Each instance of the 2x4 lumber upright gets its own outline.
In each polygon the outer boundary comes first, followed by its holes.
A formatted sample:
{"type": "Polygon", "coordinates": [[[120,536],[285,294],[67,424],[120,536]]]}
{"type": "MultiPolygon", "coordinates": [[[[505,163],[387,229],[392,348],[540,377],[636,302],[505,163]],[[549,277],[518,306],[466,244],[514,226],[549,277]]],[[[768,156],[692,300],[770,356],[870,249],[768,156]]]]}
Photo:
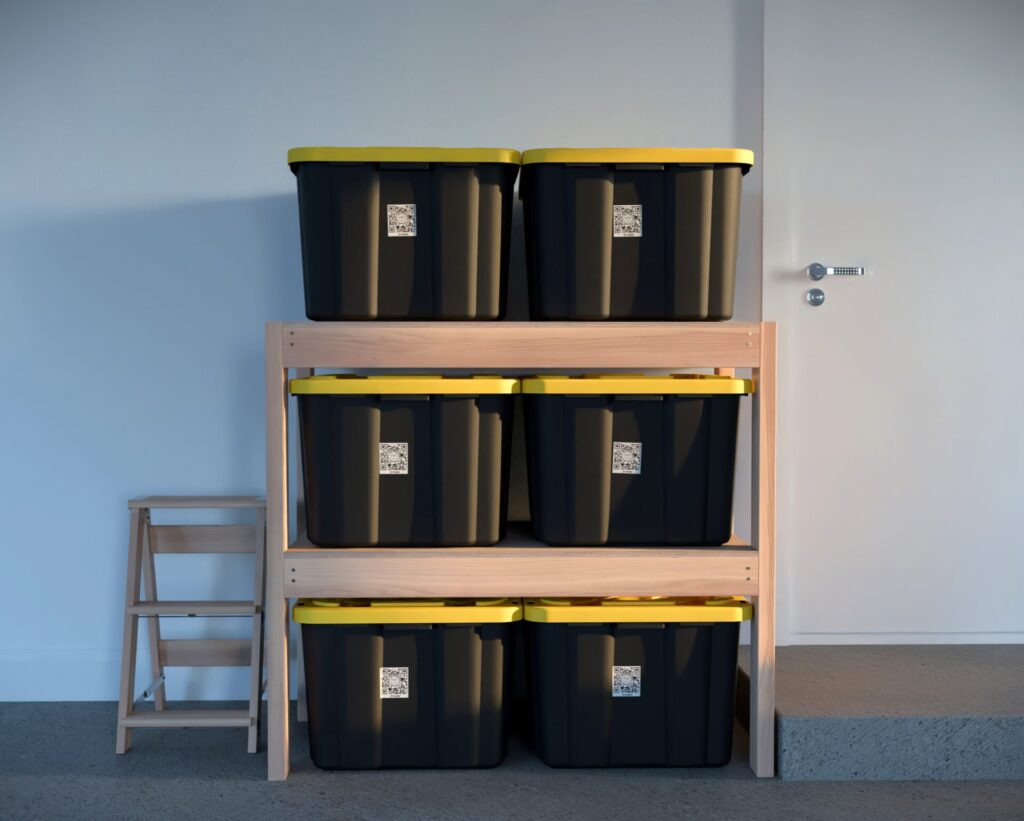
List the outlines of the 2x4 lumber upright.
{"type": "Polygon", "coordinates": [[[286,371],[283,361],[283,346],[282,323],[271,322],[266,326],[266,390],[267,528],[267,557],[266,650],[268,674],[267,713],[268,741],[268,779],[273,780],[286,780],[289,770],[289,717],[288,620],[283,578],[283,560],[288,541],[288,403],[286,371]]]}
{"type": "MultiPolygon", "coordinates": [[[[268,778],[283,781],[289,772],[289,698],[287,593],[302,585],[285,575],[289,533],[288,492],[288,368],[408,368],[501,370],[634,368],[640,370],[697,368],[750,369],[757,383],[752,416],[752,543],[757,552],[750,566],[754,578],[742,581],[744,594],[751,591],[755,606],[751,631],[750,764],[757,776],[774,775],[774,731],[775,635],[774,612],[776,333],[774,323],[687,324],[683,323],[525,323],[347,322],[339,323],[268,323],[266,333],[267,456],[268,778]]],[[[338,578],[341,570],[365,559],[353,551],[315,551],[327,577],[338,578]]],[[[530,595],[547,583],[546,567],[520,578],[521,590],[507,590],[508,595],[530,595]]],[[[388,548],[377,555],[366,550],[365,562],[402,561],[401,553],[388,548]]],[[[598,560],[584,547],[569,554],[581,567],[598,560]]],[[[706,561],[694,554],[685,563],[689,568],[716,561],[710,550],[706,561]]],[[[556,547],[548,555],[561,562],[567,553],[556,547]]],[[[692,584],[674,571],[680,591],[692,584]]],[[[674,594],[675,590],[651,589],[646,594],[674,594]]],[[[538,552],[538,565],[545,564],[544,552],[538,552]]],[[[382,595],[368,587],[362,595],[382,595]]],[[[665,551],[667,564],[673,551],[665,551]]]]}

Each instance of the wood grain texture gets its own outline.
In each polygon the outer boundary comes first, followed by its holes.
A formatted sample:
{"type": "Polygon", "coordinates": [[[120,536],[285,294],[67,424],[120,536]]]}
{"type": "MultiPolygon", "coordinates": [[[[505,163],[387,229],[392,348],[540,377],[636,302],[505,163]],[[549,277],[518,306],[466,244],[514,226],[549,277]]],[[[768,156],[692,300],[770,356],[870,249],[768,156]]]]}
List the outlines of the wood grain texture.
{"type": "Polygon", "coordinates": [[[265,508],[260,508],[257,512],[254,539],[255,559],[253,597],[254,603],[260,608],[260,612],[253,617],[249,645],[250,685],[249,714],[251,721],[247,741],[247,751],[251,754],[256,753],[258,748],[260,709],[262,698],[263,666],[263,648],[265,585],[266,525],[265,508]]]}
{"type": "Polygon", "coordinates": [[[132,508],[130,515],[125,605],[119,690],[118,721],[115,750],[117,754],[125,754],[131,745],[131,729],[121,722],[130,714],[134,699],[134,686],[136,667],[136,651],[138,627],[138,617],[130,612],[130,608],[137,604],[139,596],[141,557],[140,549],[142,536],[143,523],[142,510],[132,508]]]}
{"type": "Polygon", "coordinates": [[[285,553],[285,595],[295,597],[356,597],[597,596],[636,595],[752,595],[757,592],[758,556],[749,548],[519,548],[493,547],[489,548],[396,548],[323,550],[314,548],[296,548],[285,553]]]}
{"type": "Polygon", "coordinates": [[[140,616],[252,616],[260,610],[252,601],[246,600],[163,600],[155,602],[140,602],[128,608],[128,612],[140,616]]]}
{"type": "Polygon", "coordinates": [[[173,509],[250,508],[263,507],[264,499],[258,496],[146,496],[129,500],[128,505],[129,509],[142,508],[156,509],[160,508],[173,509]]]}
{"type": "Polygon", "coordinates": [[[246,727],[250,725],[251,720],[246,710],[207,710],[167,710],[160,712],[143,712],[133,713],[119,721],[120,726],[128,728],[183,728],[246,727]]]}
{"type": "Polygon", "coordinates": [[[777,336],[775,323],[762,323],[761,360],[755,377],[757,381],[753,417],[752,521],[756,530],[756,546],[759,554],[758,589],[754,602],[754,619],[751,630],[751,696],[750,751],[751,768],[758,777],[773,777],[775,773],[775,623],[776,443],[777,379],[777,336]]]}
{"type": "Polygon", "coordinates": [[[267,515],[266,538],[267,601],[266,610],[266,651],[268,672],[267,698],[268,742],[267,766],[269,780],[285,780],[289,771],[289,721],[288,618],[283,579],[283,554],[288,542],[288,405],[286,372],[283,357],[282,323],[268,323],[266,329],[266,371],[265,375],[266,405],[267,515]]]}
{"type": "Polygon", "coordinates": [[[753,323],[588,322],[339,322],[291,323],[283,325],[283,366],[289,367],[482,369],[612,368],[673,369],[696,367],[756,367],[759,361],[759,324],[753,323]]]}
{"type": "Polygon", "coordinates": [[[180,666],[249,666],[250,660],[251,642],[247,639],[175,639],[173,640],[161,640],[159,644],[159,658],[162,665],[171,667],[180,666]]]}
{"type": "MultiPolygon", "coordinates": [[[[164,710],[166,697],[166,686],[162,678],[163,672],[159,649],[161,641],[159,618],[150,618],[147,622],[152,680],[158,682],[153,695],[155,711],[164,710]]],[[[142,517],[142,569],[143,587],[147,601],[154,601],[158,599],[155,564],[152,546],[150,515],[148,508],[141,511],[142,517]]]]}
{"type": "Polygon", "coordinates": [[[150,530],[150,543],[152,553],[254,553],[256,549],[257,530],[255,525],[151,525],[150,530]]]}

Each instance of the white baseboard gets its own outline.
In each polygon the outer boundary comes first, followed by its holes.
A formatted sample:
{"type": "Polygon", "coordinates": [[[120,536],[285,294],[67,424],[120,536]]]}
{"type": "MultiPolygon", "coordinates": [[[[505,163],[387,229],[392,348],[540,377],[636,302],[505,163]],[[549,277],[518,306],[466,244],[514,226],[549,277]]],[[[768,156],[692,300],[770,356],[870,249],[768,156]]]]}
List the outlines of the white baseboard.
{"type": "Polygon", "coordinates": [[[1024,631],[986,632],[845,632],[807,632],[790,632],[787,637],[789,645],[883,645],[962,644],[1024,644],[1024,631]]]}
{"type": "MultiPolygon", "coordinates": [[[[117,701],[120,670],[120,651],[116,649],[0,649],[0,701],[117,701]]],[[[800,632],[788,634],[789,645],[1008,644],[1024,644],[1024,631],[1001,632],[854,632],[844,633],[800,632]]],[[[242,700],[248,697],[248,674],[246,668],[172,668],[167,671],[168,697],[173,700],[242,700]]],[[[148,650],[141,646],[137,663],[136,696],[150,683],[148,650]]],[[[292,675],[292,698],[295,698],[295,675],[292,675]]]]}

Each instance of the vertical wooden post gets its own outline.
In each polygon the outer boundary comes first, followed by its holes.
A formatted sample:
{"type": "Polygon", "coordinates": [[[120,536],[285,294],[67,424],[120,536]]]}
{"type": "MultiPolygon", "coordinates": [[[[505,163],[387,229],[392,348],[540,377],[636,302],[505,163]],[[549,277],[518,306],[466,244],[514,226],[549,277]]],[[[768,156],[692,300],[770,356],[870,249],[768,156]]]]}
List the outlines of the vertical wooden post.
{"type": "Polygon", "coordinates": [[[265,596],[266,517],[265,507],[257,510],[256,529],[256,540],[254,562],[254,582],[253,599],[258,608],[252,619],[250,656],[250,697],[249,712],[251,723],[248,733],[248,753],[256,753],[258,749],[259,726],[262,698],[263,666],[263,643],[265,596]]]}
{"type": "Polygon", "coordinates": [[[118,723],[116,738],[116,753],[121,754],[126,753],[131,744],[131,729],[125,726],[123,722],[131,710],[134,700],[134,686],[136,663],[136,647],[138,635],[138,615],[129,611],[138,601],[139,594],[142,524],[142,510],[133,507],[130,512],[130,523],[123,635],[121,672],[119,690],[118,723]]]}
{"type": "MultiPolygon", "coordinates": [[[[302,635],[300,630],[297,634],[295,645],[295,657],[296,665],[295,672],[297,697],[296,708],[296,718],[299,723],[304,723],[308,721],[304,664],[302,635]]],[[[300,540],[306,536],[306,526],[304,514],[305,499],[296,494],[295,519],[297,534],[300,540]]],[[[306,378],[311,377],[316,373],[314,368],[305,367],[295,369],[295,378],[306,378]]],[[[304,469],[300,447],[297,454],[298,474],[302,475],[304,469]]]]}
{"type": "Polygon", "coordinates": [[[266,325],[266,410],[267,440],[266,444],[267,476],[266,500],[267,508],[266,550],[267,586],[266,604],[267,630],[266,648],[268,671],[268,779],[273,780],[286,780],[289,770],[288,617],[283,582],[284,559],[283,552],[287,547],[288,533],[288,469],[287,382],[283,359],[283,341],[282,323],[272,322],[266,325]]]}
{"type": "Polygon", "coordinates": [[[754,618],[751,630],[750,703],[750,758],[752,770],[759,777],[773,777],[775,773],[775,512],[776,411],[777,391],[776,377],[777,347],[775,323],[761,323],[760,364],[756,374],[757,385],[754,398],[752,447],[753,453],[752,488],[753,509],[752,526],[759,559],[758,593],[754,603],[754,618]]]}
{"type": "MultiPolygon", "coordinates": [[[[162,680],[163,670],[160,655],[160,626],[159,617],[155,615],[146,619],[151,659],[151,669],[152,681],[159,682],[154,688],[153,694],[155,711],[165,710],[166,686],[162,680]]],[[[143,557],[142,570],[143,586],[147,600],[155,602],[158,598],[154,560],[150,537],[151,514],[149,509],[143,509],[140,526],[142,533],[142,551],[143,557]]]]}

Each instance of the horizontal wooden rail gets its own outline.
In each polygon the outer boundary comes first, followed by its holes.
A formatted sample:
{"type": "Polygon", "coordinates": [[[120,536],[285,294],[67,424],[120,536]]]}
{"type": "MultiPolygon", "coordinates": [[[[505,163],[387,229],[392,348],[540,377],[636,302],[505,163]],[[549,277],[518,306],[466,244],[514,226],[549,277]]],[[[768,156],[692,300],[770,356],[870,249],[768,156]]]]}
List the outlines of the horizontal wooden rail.
{"type": "Polygon", "coordinates": [[[164,601],[140,602],[128,607],[127,612],[144,616],[253,616],[261,609],[250,600],[222,600],[164,601]]]}
{"type": "Polygon", "coordinates": [[[257,547],[257,529],[255,525],[152,525],[149,529],[150,547],[153,553],[254,553],[257,547]]]}
{"type": "Polygon", "coordinates": [[[161,640],[159,644],[160,661],[163,666],[249,666],[251,662],[251,641],[247,639],[176,639],[174,640],[161,640]]]}
{"type": "Polygon", "coordinates": [[[245,709],[231,710],[170,710],[134,712],[119,721],[120,726],[132,728],[186,728],[247,727],[252,725],[253,720],[245,709]]]}
{"type": "Polygon", "coordinates": [[[515,596],[534,597],[651,595],[753,595],[757,593],[758,555],[752,548],[712,548],[690,549],[654,548],[398,548],[329,550],[295,547],[284,555],[284,593],[290,597],[468,597],[515,596]]]}
{"type": "Polygon", "coordinates": [[[283,367],[371,369],[375,368],[514,369],[591,368],[672,369],[706,367],[757,367],[760,354],[760,326],[755,323],[607,322],[342,322],[338,323],[286,323],[282,327],[283,367]]]}
{"type": "Polygon", "coordinates": [[[147,496],[133,499],[128,502],[129,509],[243,509],[262,508],[265,503],[263,497],[253,496],[147,496]]]}

